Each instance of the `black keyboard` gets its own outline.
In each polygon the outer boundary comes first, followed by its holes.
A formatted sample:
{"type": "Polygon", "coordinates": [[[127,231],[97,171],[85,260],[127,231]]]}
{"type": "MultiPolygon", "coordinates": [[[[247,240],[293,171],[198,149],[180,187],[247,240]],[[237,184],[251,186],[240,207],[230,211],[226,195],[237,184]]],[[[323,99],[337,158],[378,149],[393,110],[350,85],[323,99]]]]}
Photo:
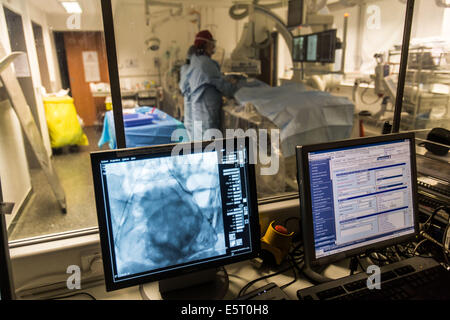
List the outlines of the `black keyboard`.
{"type": "Polygon", "coordinates": [[[380,268],[380,289],[368,289],[367,280],[370,275],[365,273],[360,273],[318,285],[299,290],[297,291],[297,295],[300,300],[416,300],[420,299],[427,300],[446,300],[450,299],[450,271],[447,270],[432,258],[413,257],[405,260],[387,265],[380,268]]]}

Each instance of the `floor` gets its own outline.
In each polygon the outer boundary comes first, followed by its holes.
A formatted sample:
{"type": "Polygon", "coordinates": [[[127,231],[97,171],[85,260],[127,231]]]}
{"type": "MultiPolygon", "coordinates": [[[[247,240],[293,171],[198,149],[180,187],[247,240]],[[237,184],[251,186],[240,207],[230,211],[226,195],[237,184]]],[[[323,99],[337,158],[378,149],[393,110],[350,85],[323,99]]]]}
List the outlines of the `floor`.
{"type": "MultiPolygon", "coordinates": [[[[77,152],[70,152],[66,146],[61,154],[55,154],[51,160],[65,190],[67,205],[67,213],[63,214],[42,171],[38,169],[31,170],[32,191],[27,203],[11,224],[9,228],[9,240],[15,240],[87,228],[97,226],[97,222],[90,161],[90,152],[100,150],[97,146],[101,133],[101,127],[85,127],[84,131],[89,141],[89,146],[81,146],[77,152]]],[[[108,149],[107,144],[101,149],[108,149]]]]}

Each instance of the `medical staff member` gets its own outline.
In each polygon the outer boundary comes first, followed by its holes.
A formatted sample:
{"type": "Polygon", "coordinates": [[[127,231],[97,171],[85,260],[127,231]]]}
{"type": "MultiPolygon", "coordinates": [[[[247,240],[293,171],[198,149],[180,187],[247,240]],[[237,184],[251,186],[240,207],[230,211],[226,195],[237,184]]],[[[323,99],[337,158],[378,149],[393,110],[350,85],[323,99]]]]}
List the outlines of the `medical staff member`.
{"type": "Polygon", "coordinates": [[[191,57],[189,71],[188,79],[191,95],[193,127],[193,140],[199,141],[203,139],[206,130],[211,129],[221,129],[222,96],[231,98],[237,89],[235,84],[227,80],[221,73],[219,64],[211,58],[215,51],[215,41],[211,33],[207,30],[203,30],[197,34],[194,42],[195,54],[191,57]]]}
{"type": "Polygon", "coordinates": [[[190,60],[192,56],[195,52],[195,48],[192,44],[187,53],[186,63],[180,68],[180,79],[179,86],[182,94],[184,98],[184,125],[186,129],[188,137],[192,140],[193,128],[192,112],[191,99],[190,95],[191,95],[188,78],[190,68],[190,60]]]}

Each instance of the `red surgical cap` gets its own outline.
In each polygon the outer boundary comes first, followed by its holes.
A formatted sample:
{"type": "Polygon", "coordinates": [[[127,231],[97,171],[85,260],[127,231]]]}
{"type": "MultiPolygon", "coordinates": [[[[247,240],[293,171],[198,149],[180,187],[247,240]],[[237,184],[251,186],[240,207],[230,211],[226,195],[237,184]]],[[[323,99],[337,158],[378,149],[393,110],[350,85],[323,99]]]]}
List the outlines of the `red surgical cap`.
{"type": "Polygon", "coordinates": [[[214,40],[212,35],[208,30],[204,30],[199,32],[198,32],[195,38],[194,46],[196,47],[200,47],[201,46],[207,42],[210,41],[214,42],[214,40]]]}

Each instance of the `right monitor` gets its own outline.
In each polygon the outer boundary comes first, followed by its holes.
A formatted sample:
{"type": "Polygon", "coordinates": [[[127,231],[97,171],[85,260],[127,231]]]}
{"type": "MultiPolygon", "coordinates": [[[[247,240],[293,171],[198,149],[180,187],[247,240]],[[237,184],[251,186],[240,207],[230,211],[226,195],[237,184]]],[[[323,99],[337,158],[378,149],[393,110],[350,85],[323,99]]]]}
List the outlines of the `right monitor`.
{"type": "Polygon", "coordinates": [[[297,147],[298,177],[306,264],[312,266],[326,264],[373,249],[384,247],[413,239],[418,232],[417,207],[416,197],[417,187],[414,133],[402,133],[365,138],[351,139],[342,141],[297,147]]]}
{"type": "Polygon", "coordinates": [[[293,38],[293,62],[311,62],[334,63],[335,59],[336,41],[336,28],[324,31],[306,35],[297,36],[293,38]]]}

